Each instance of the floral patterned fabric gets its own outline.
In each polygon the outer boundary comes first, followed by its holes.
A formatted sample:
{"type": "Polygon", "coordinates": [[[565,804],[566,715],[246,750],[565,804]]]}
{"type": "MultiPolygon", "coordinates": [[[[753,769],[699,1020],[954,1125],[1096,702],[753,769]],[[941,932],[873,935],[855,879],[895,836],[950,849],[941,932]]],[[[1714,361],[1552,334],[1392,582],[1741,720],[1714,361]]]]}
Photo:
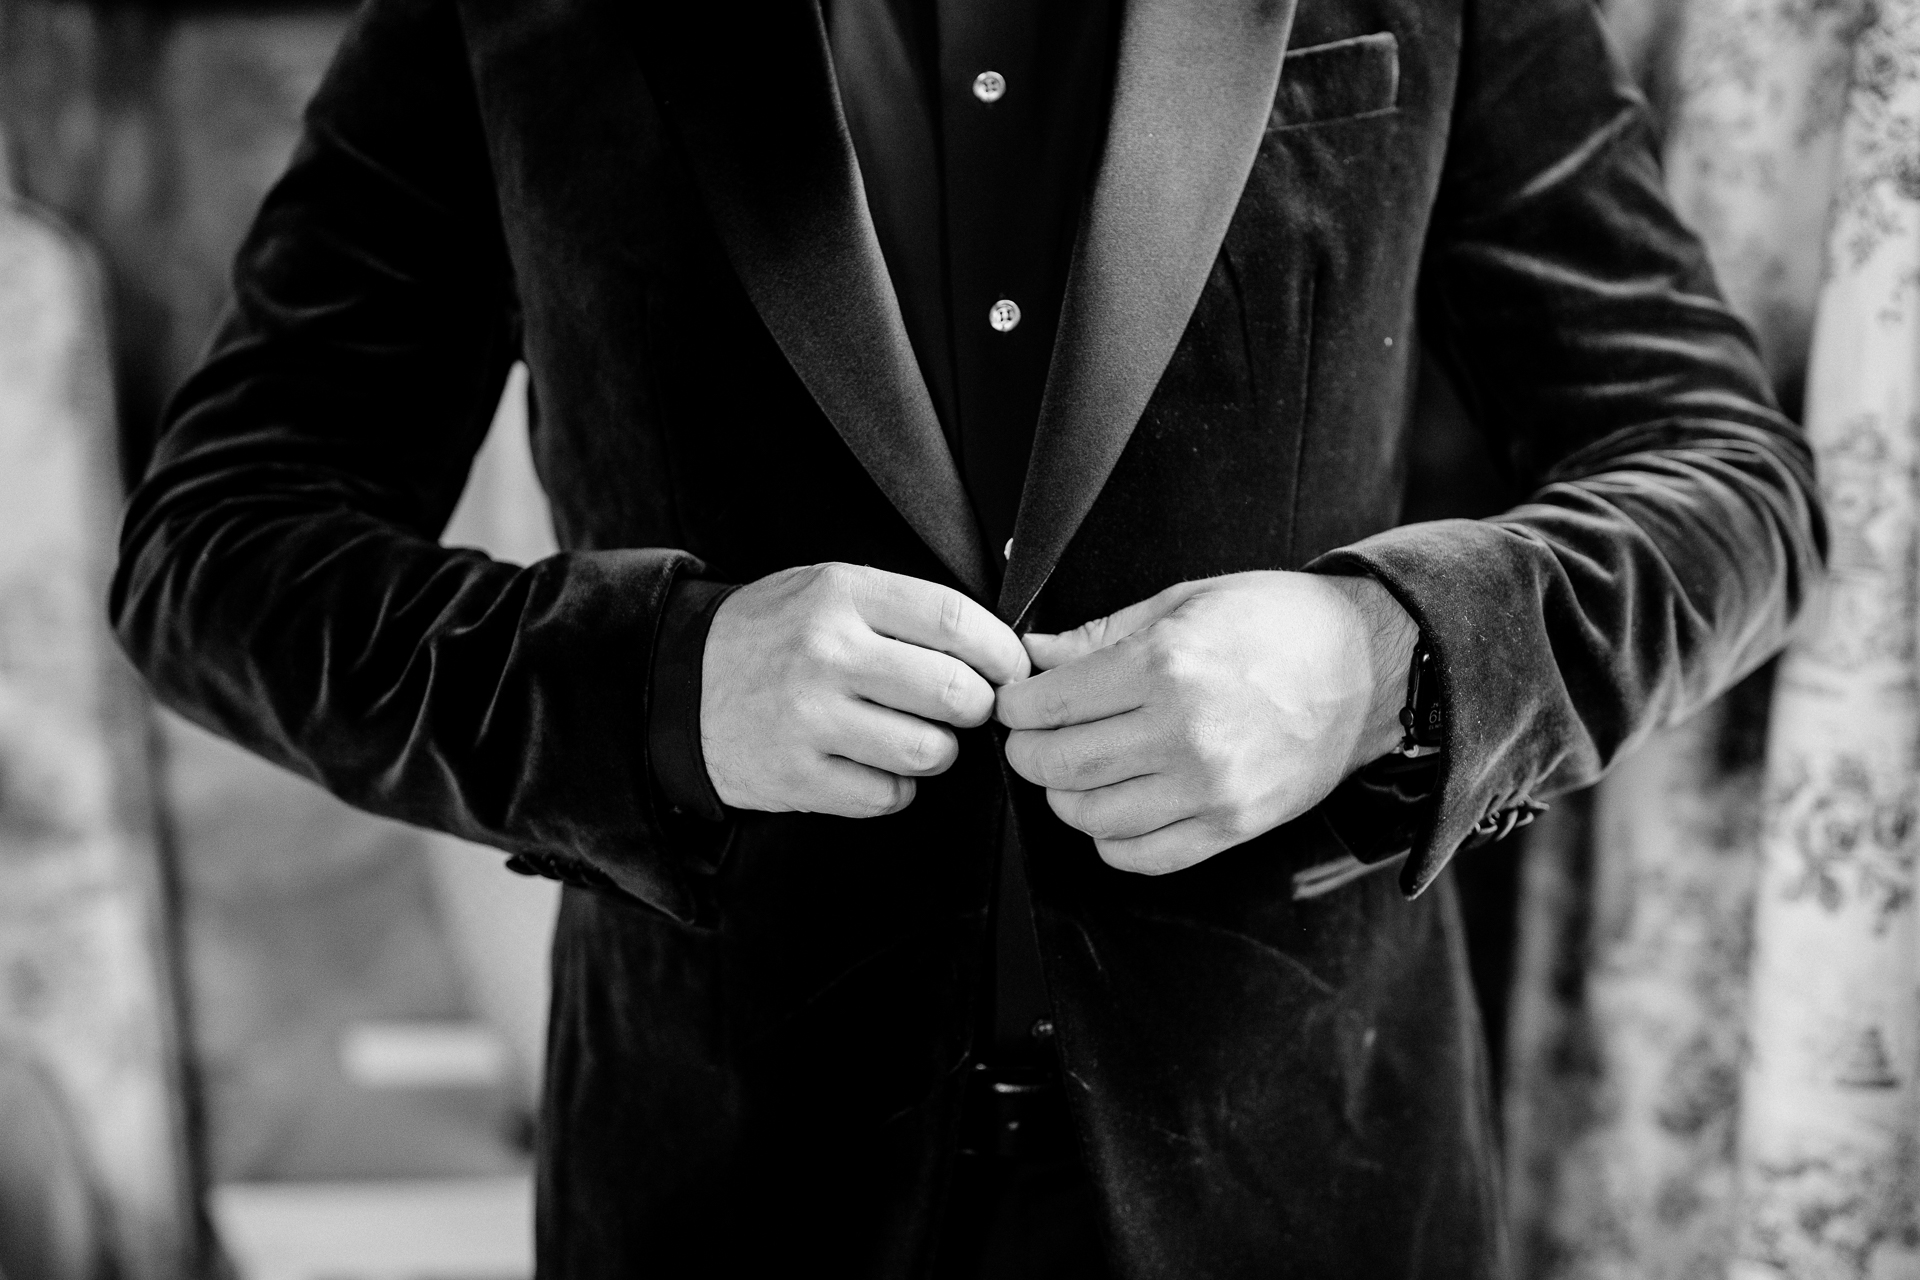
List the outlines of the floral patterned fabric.
{"type": "Polygon", "coordinates": [[[1920,669],[1916,668],[1915,566],[1920,542],[1920,199],[1920,2],[1879,0],[1864,14],[1853,51],[1823,286],[1808,378],[1806,424],[1823,470],[1822,487],[1833,525],[1827,598],[1783,660],[1769,746],[1750,1021],[1750,1054],[1743,1083],[1740,1152],[1741,1214],[1734,1275],[1820,1280],[1920,1274],[1920,1218],[1916,1218],[1916,1068],[1920,1066],[1913,883],[1916,771],[1920,749],[1920,669]]]}
{"type": "Polygon", "coordinates": [[[0,995],[0,1263],[15,1280],[107,1274],[156,1280],[189,1274],[195,1263],[194,1215],[170,971],[160,946],[162,891],[144,708],[130,672],[114,653],[101,615],[117,504],[111,390],[98,278],[82,245],[35,207],[12,197],[0,153],[0,636],[0,995]]]}
{"type": "Polygon", "coordinates": [[[1667,178],[1677,204],[1706,238],[1729,296],[1756,326],[1785,402],[1804,413],[1832,523],[1830,586],[1769,684],[1758,678],[1696,720],[1657,736],[1599,787],[1543,822],[1528,854],[1509,1060],[1509,1187],[1521,1276],[1828,1280],[1919,1275],[1920,1038],[1913,877],[1920,710],[1915,578],[1920,530],[1920,3],[1906,0],[1617,0],[1608,15],[1625,53],[1667,116],[1667,178]]]}

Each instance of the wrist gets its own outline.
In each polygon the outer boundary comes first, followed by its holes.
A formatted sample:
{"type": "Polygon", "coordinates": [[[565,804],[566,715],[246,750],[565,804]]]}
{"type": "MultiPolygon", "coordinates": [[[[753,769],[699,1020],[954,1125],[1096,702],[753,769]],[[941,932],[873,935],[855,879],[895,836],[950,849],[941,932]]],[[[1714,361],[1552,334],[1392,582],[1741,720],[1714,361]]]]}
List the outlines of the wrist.
{"type": "Polygon", "coordinates": [[[1394,751],[1402,743],[1405,732],[1400,713],[1407,699],[1409,670],[1421,635],[1416,621],[1382,585],[1370,577],[1341,577],[1331,578],[1354,607],[1358,643],[1366,650],[1371,692],[1360,731],[1342,776],[1394,751]]]}

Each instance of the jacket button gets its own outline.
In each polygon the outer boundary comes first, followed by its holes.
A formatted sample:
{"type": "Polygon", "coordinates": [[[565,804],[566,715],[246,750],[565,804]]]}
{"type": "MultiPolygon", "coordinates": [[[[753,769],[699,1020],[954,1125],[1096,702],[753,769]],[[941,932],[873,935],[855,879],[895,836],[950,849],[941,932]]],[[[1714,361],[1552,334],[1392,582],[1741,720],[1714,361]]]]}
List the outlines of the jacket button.
{"type": "Polygon", "coordinates": [[[1470,849],[1478,848],[1503,838],[1513,829],[1515,810],[1496,810],[1489,813],[1473,826],[1461,848],[1470,849]]]}
{"type": "Polygon", "coordinates": [[[1526,797],[1520,797],[1509,807],[1490,812],[1473,827],[1465,847],[1477,847],[1504,839],[1520,827],[1528,825],[1547,807],[1526,797]]]}
{"type": "Polygon", "coordinates": [[[987,70],[977,74],[972,85],[972,92],[979,101],[985,104],[993,104],[1003,97],[1007,87],[1005,78],[998,72],[987,70]]]}

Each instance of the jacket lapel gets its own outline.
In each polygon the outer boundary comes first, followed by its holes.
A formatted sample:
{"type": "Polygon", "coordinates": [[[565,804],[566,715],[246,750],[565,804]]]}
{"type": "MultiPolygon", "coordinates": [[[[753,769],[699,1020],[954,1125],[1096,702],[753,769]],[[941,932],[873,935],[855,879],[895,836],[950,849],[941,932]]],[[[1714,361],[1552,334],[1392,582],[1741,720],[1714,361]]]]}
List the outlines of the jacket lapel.
{"type": "Polygon", "coordinates": [[[1294,0],[1126,0],[1107,141],[1077,242],[999,607],[1003,618],[1023,618],[1104,485],[1185,330],[1239,201],[1269,118],[1294,11],[1294,0]]]}
{"type": "Polygon", "coordinates": [[[808,0],[773,0],[742,12],[738,6],[656,0],[641,35],[650,78],[679,133],[733,266],[765,324],[810,393],[874,482],[958,579],[979,598],[988,598],[992,587],[979,529],[910,343],[870,216],[835,83],[819,7],[808,0]]]}

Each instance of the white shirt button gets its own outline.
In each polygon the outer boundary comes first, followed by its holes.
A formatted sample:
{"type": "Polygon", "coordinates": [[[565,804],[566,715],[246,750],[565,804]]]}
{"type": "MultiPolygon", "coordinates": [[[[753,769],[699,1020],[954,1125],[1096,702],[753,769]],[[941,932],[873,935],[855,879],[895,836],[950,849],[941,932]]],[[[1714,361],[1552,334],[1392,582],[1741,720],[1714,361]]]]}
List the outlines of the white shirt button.
{"type": "Polygon", "coordinates": [[[976,98],[982,103],[991,104],[998,101],[1006,92],[1006,80],[1000,73],[989,70],[978,74],[973,81],[972,90],[976,98]]]}
{"type": "Polygon", "coordinates": [[[1003,560],[1010,561],[1014,545],[1013,541],[1010,537],[1006,542],[1003,548],[1003,560]]]}
{"type": "Polygon", "coordinates": [[[1011,331],[1021,322],[1021,311],[1017,303],[1009,299],[1002,299],[995,302],[989,312],[989,324],[995,331],[1003,333],[1011,331]]]}

